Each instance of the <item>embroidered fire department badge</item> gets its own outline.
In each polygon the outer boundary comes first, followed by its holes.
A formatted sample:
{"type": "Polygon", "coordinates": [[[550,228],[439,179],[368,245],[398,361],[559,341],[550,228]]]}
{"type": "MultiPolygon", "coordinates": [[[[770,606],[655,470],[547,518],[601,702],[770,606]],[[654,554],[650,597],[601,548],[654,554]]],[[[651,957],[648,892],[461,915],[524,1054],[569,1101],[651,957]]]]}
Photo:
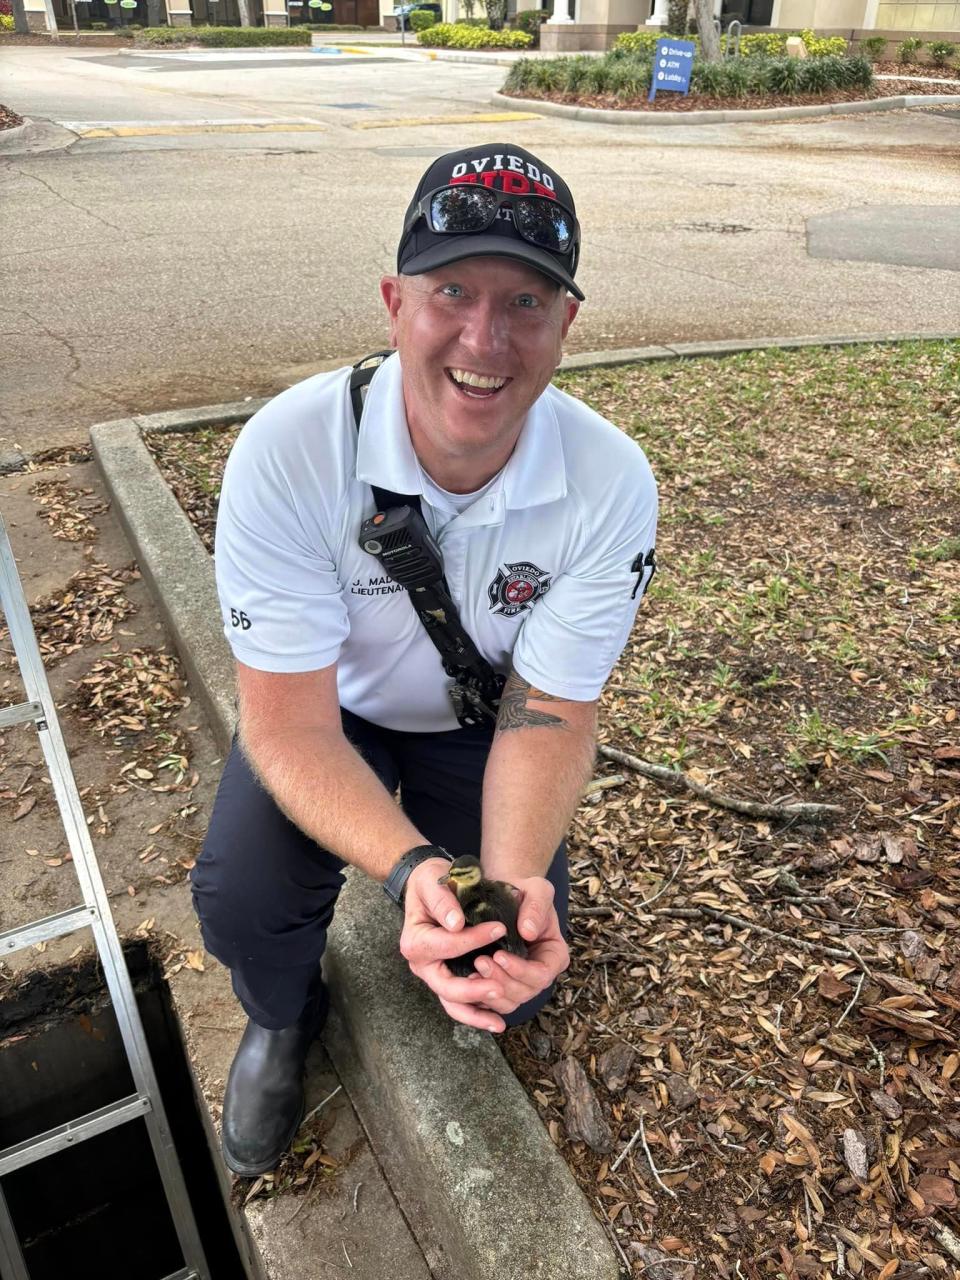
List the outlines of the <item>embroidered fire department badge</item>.
{"type": "Polygon", "coordinates": [[[523,562],[508,564],[498,570],[496,578],[488,587],[491,611],[508,616],[513,616],[531,607],[534,602],[548,591],[551,583],[551,576],[533,564],[523,562]]]}

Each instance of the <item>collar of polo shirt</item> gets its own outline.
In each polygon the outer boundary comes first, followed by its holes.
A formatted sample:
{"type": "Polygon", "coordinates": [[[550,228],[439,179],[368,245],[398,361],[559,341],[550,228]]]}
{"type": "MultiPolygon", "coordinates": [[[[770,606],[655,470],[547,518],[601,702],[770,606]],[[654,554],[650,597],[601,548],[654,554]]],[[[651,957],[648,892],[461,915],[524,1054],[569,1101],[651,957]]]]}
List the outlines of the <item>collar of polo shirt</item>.
{"type": "MultiPolygon", "coordinates": [[[[393,356],[382,364],[370,382],[362,414],[357,451],[356,478],[361,481],[398,494],[423,494],[422,472],[409,435],[402,393],[402,374],[399,356],[393,356]]],[[[463,523],[502,524],[505,509],[519,509],[554,502],[566,496],[566,477],[560,430],[553,406],[544,392],[529,410],[516,446],[501,475],[501,481],[488,496],[496,501],[480,503],[460,518],[463,523]]]]}

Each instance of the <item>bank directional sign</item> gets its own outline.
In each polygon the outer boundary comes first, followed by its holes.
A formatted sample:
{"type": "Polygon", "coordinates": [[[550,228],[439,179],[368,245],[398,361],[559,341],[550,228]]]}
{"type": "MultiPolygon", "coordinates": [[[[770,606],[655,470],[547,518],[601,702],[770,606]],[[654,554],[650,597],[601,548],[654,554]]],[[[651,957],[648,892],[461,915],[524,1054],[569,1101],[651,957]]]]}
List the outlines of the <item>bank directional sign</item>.
{"type": "Polygon", "coordinates": [[[654,57],[651,87],[648,100],[653,102],[658,91],[678,92],[684,94],[688,94],[692,66],[696,45],[692,42],[673,39],[662,39],[657,41],[654,57]]]}

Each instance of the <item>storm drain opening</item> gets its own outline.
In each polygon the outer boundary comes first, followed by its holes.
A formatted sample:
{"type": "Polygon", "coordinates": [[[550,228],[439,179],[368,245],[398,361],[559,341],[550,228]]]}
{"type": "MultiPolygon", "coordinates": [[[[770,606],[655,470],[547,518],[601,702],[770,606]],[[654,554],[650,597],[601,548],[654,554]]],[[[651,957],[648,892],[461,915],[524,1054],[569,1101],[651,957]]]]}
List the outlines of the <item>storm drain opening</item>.
{"type": "MultiPolygon", "coordinates": [[[[99,1280],[159,1280],[183,1267],[183,1259],[144,1121],[135,1119],[4,1176],[2,1186],[31,1280],[61,1280],[65,1276],[96,1275],[99,1280]]],[[[119,1029],[98,963],[92,960],[13,979],[0,993],[0,1149],[12,1146],[135,1092],[119,1029]]],[[[255,1273],[245,1266],[233,1231],[241,1231],[225,1201],[194,1091],[193,1080],[162,969],[145,944],[135,944],[123,949],[174,1143],[208,1263],[210,1280],[251,1280],[255,1273]]]]}

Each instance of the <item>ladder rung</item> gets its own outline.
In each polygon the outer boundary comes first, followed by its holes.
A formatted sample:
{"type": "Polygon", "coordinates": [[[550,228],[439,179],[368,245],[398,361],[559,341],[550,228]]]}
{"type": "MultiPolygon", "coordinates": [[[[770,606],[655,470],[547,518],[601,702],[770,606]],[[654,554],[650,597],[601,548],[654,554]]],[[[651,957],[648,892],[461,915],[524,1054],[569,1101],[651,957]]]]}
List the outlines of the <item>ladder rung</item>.
{"type": "Polygon", "coordinates": [[[98,918],[98,912],[95,906],[82,905],[41,919],[26,926],[0,933],[0,955],[8,954],[32,945],[71,933],[80,928],[90,926],[92,922],[98,918]]]}
{"type": "Polygon", "coordinates": [[[184,1268],[162,1278],[162,1280],[200,1280],[198,1273],[191,1268],[184,1268]]]}
{"type": "Polygon", "coordinates": [[[119,1125],[143,1117],[152,1110],[150,1099],[144,1095],[133,1094],[83,1116],[51,1129],[33,1138],[0,1151],[0,1177],[119,1125]]]}
{"type": "Polygon", "coordinates": [[[41,703],[37,701],[30,701],[16,704],[0,709],[0,730],[18,724],[30,721],[38,721],[44,719],[44,713],[41,703]]]}

